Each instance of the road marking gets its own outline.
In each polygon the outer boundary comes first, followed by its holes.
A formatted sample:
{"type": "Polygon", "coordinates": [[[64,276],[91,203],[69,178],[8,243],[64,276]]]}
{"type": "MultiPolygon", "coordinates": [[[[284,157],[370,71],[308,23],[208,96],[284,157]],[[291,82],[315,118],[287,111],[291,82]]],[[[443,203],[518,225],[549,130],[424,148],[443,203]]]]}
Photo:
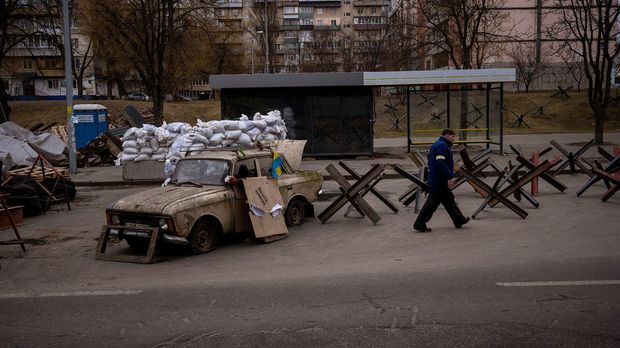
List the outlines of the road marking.
{"type": "Polygon", "coordinates": [[[499,282],[495,284],[499,286],[510,287],[524,287],[547,286],[572,286],[595,285],[620,285],[620,280],[589,280],[585,281],[552,281],[530,282],[499,282]]]}
{"type": "Polygon", "coordinates": [[[32,294],[28,293],[6,294],[0,294],[0,299],[23,298],[34,298],[57,297],[84,296],[104,296],[127,295],[134,295],[138,294],[142,292],[141,290],[116,290],[114,291],[89,291],[67,292],[48,293],[32,294]]]}

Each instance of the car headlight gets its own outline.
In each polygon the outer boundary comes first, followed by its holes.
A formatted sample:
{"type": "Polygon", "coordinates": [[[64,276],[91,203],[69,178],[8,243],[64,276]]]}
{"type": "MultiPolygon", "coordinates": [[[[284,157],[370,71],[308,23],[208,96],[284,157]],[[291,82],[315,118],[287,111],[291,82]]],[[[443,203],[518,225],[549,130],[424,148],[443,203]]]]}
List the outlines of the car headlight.
{"type": "Polygon", "coordinates": [[[167,219],[163,218],[160,218],[158,221],[159,227],[160,229],[164,230],[168,229],[167,219]]]}
{"type": "Polygon", "coordinates": [[[120,218],[118,214],[112,214],[110,217],[110,221],[112,225],[119,225],[120,223],[120,218]]]}

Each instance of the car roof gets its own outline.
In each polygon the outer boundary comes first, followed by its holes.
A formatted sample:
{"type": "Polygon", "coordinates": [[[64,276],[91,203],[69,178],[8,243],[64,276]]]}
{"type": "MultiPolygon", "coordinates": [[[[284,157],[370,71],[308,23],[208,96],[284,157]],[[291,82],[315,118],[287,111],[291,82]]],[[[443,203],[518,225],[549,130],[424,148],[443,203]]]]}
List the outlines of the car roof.
{"type": "Polygon", "coordinates": [[[212,150],[208,150],[198,154],[186,157],[180,160],[189,159],[217,159],[230,160],[241,159],[249,157],[256,157],[271,156],[271,152],[267,149],[259,150],[258,149],[242,150],[244,156],[239,156],[238,151],[231,149],[214,149],[212,150]]]}

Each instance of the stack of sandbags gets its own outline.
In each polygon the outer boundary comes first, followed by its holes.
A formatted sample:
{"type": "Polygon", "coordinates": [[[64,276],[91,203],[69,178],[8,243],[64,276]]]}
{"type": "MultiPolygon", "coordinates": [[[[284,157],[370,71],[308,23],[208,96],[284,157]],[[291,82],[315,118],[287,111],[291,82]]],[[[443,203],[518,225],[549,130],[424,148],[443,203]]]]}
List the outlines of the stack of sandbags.
{"type": "Polygon", "coordinates": [[[123,150],[120,156],[122,162],[152,160],[157,161],[164,160],[167,152],[167,148],[161,145],[158,138],[155,134],[158,129],[159,128],[152,125],[146,124],[141,128],[132,127],[126,131],[122,138],[123,143],[122,144],[123,150]]]}
{"type": "Polygon", "coordinates": [[[188,124],[179,122],[168,124],[164,123],[161,128],[146,124],[143,128],[130,128],[123,138],[123,152],[120,157],[122,161],[166,160],[166,168],[171,172],[179,159],[188,156],[197,154],[209,148],[229,147],[234,145],[244,148],[252,148],[257,141],[265,143],[286,139],[287,130],[279,111],[275,110],[263,115],[257,112],[251,121],[247,116],[242,115],[239,120],[216,120],[205,122],[198,119],[196,127],[192,127],[188,124]]]}

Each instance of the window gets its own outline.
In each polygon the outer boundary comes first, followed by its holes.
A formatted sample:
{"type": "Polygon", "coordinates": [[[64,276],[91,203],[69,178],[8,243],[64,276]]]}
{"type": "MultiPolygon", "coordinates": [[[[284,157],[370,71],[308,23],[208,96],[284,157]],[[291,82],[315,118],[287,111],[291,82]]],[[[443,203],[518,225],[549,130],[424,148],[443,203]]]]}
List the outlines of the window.
{"type": "Polygon", "coordinates": [[[357,14],[363,14],[363,9],[358,9],[357,12],[357,14]]]}
{"type": "Polygon", "coordinates": [[[335,20],[331,20],[331,26],[336,26],[337,25],[337,21],[334,19],[335,20]]]}
{"type": "Polygon", "coordinates": [[[72,48],[73,49],[75,50],[78,49],[79,45],[79,39],[76,38],[71,40],[72,48]]]}
{"type": "Polygon", "coordinates": [[[233,15],[233,16],[237,17],[239,14],[239,10],[237,9],[235,9],[232,11],[233,15]]]}
{"type": "Polygon", "coordinates": [[[32,70],[34,69],[34,65],[32,60],[28,59],[25,59],[21,62],[23,62],[23,69],[26,70],[32,70]]]}
{"type": "Polygon", "coordinates": [[[317,26],[322,26],[323,25],[323,21],[321,20],[317,20],[316,22],[317,26]]]}
{"type": "Polygon", "coordinates": [[[19,25],[21,29],[28,29],[30,25],[29,21],[27,19],[23,19],[23,17],[20,21],[19,25]]]}
{"type": "Polygon", "coordinates": [[[221,8],[218,12],[218,15],[221,17],[223,17],[225,13],[223,9],[222,11],[221,8]]]}
{"type": "Polygon", "coordinates": [[[371,8],[371,13],[374,14],[376,13],[376,8],[374,7],[371,8]]]}
{"type": "Polygon", "coordinates": [[[79,70],[80,68],[81,70],[81,60],[78,58],[76,58],[74,64],[75,64],[75,68],[79,70]]]}
{"type": "Polygon", "coordinates": [[[238,161],[235,166],[234,176],[238,179],[242,179],[248,177],[257,177],[257,172],[256,167],[253,159],[248,159],[246,160],[238,161]]]}
{"type": "Polygon", "coordinates": [[[55,59],[47,59],[45,62],[45,67],[49,69],[53,69],[57,68],[58,64],[58,61],[55,59]]]}
{"type": "Polygon", "coordinates": [[[344,13],[345,18],[346,17],[350,17],[351,15],[351,13],[347,12],[348,13],[344,13]]]}
{"type": "Polygon", "coordinates": [[[323,9],[321,8],[317,8],[317,12],[316,13],[320,15],[321,14],[323,14],[323,9]]]}
{"type": "Polygon", "coordinates": [[[48,89],[58,89],[59,87],[59,81],[57,80],[48,80],[48,89]]]}

